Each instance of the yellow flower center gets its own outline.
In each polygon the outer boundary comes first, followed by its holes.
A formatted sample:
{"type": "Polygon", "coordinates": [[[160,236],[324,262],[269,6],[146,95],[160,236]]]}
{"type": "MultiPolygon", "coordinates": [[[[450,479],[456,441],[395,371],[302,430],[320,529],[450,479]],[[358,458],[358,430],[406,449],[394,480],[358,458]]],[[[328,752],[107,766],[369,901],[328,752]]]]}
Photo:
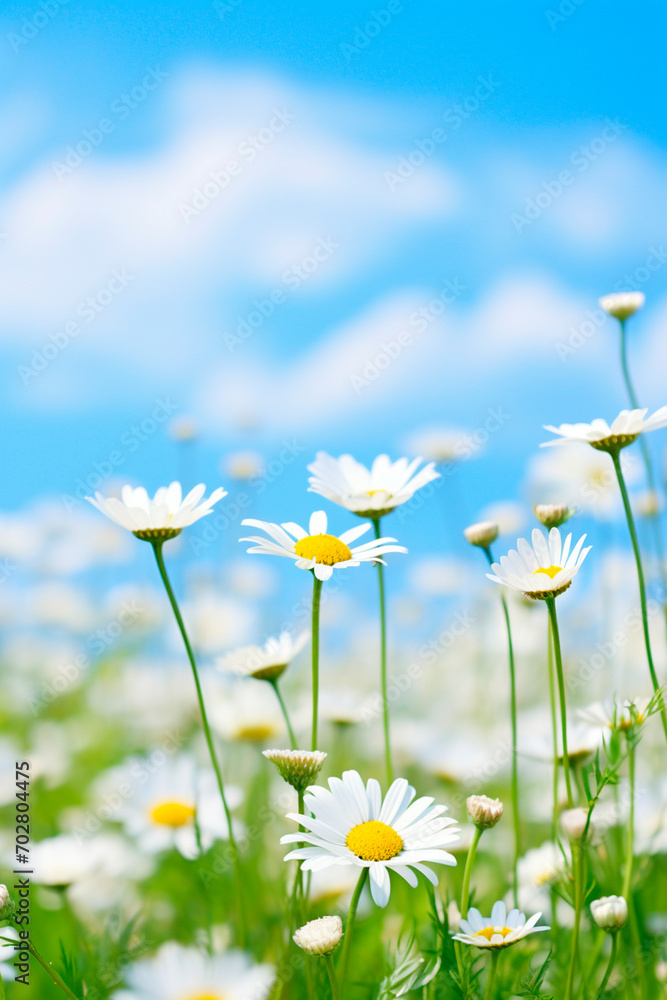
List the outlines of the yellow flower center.
{"type": "Polygon", "coordinates": [[[269,724],[248,724],[240,726],[235,733],[236,738],[240,740],[257,741],[265,740],[275,732],[275,728],[269,724]]]}
{"type": "Polygon", "coordinates": [[[403,848],[403,840],[392,827],[382,822],[373,820],[365,822],[352,828],[346,839],[346,846],[358,857],[367,861],[377,861],[388,860],[397,856],[403,848]]]}
{"type": "Polygon", "coordinates": [[[188,822],[192,820],[195,814],[195,808],[189,804],[177,801],[164,801],[156,805],[150,809],[149,814],[150,818],[155,824],[169,827],[178,828],[185,826],[188,822]]]}
{"type": "Polygon", "coordinates": [[[553,580],[555,577],[563,568],[555,565],[552,565],[548,567],[541,567],[534,571],[533,570],[533,575],[543,573],[549,576],[553,580]]]}
{"type": "Polygon", "coordinates": [[[309,559],[315,559],[317,563],[331,566],[343,561],[352,560],[352,552],[348,546],[335,536],[328,534],[320,534],[308,536],[298,541],[295,546],[295,552],[300,558],[309,559]]]}
{"type": "Polygon", "coordinates": [[[373,490],[366,491],[366,492],[369,497],[371,497],[380,492],[386,492],[385,490],[375,489],[373,490]]]}
{"type": "Polygon", "coordinates": [[[511,933],[511,929],[505,926],[501,927],[503,928],[498,927],[489,926],[476,932],[473,936],[480,936],[485,937],[489,942],[494,935],[501,934],[505,938],[511,933]]]}

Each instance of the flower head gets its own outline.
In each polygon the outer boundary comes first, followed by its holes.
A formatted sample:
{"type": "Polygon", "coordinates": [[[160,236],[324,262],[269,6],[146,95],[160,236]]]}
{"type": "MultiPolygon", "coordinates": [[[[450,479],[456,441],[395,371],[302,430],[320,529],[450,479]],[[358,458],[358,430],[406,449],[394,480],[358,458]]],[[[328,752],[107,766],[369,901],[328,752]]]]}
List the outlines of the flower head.
{"type": "Polygon", "coordinates": [[[577,714],[582,721],[593,728],[608,728],[616,732],[627,732],[633,728],[641,726],[648,718],[654,708],[655,699],[640,697],[635,699],[627,699],[621,704],[596,702],[585,709],[578,710],[577,714]]]}
{"type": "Polygon", "coordinates": [[[416,791],[403,778],[393,781],[383,801],[379,782],[370,778],[365,786],[357,771],[346,771],[342,778],[329,778],[329,790],[316,786],[310,789],[304,801],[306,815],[288,814],[290,818],[301,824],[305,831],[282,836],[281,843],[304,842],[310,846],[297,848],[286,855],[285,860],[301,860],[303,870],[319,870],[332,866],[347,865],[369,869],[371,895],[378,906],[385,907],[390,897],[389,871],[393,870],[413,887],[417,885],[416,870],[436,885],[438,878],[424,862],[455,865],[456,859],[443,849],[458,840],[453,819],[443,817],[445,805],[435,805],[429,796],[412,801],[416,791]]]}
{"type": "Polygon", "coordinates": [[[267,749],[262,752],[265,757],[274,763],[283,779],[299,792],[303,792],[314,781],[321,770],[327,754],[321,751],[293,750],[267,749]]]}
{"type": "Polygon", "coordinates": [[[524,914],[515,908],[508,913],[504,901],[499,901],[494,904],[490,917],[486,918],[475,908],[470,908],[467,918],[460,921],[460,931],[453,939],[478,948],[506,948],[532,933],[549,930],[548,925],[536,926],[542,913],[536,913],[527,920],[524,914]]]}
{"type": "Polygon", "coordinates": [[[489,521],[484,521],[472,525],[464,529],[464,535],[467,541],[472,545],[487,549],[497,538],[499,531],[499,527],[497,523],[489,521]]]}
{"type": "Polygon", "coordinates": [[[342,922],[340,916],[326,916],[310,921],[295,931],[293,939],[297,945],[308,954],[315,956],[323,956],[330,955],[335,950],[343,936],[342,922]]]}
{"type": "Polygon", "coordinates": [[[643,306],[645,302],[645,297],[644,293],[638,292],[620,292],[608,294],[602,297],[598,300],[601,308],[610,315],[621,321],[625,320],[643,306]]]}
{"type": "Polygon", "coordinates": [[[308,468],[312,475],[309,479],[309,490],[319,494],[362,517],[377,519],[409,500],[417,490],[439,477],[432,462],[416,472],[422,460],[418,458],[411,461],[404,457],[393,463],[386,454],[377,456],[369,469],[347,453],[336,459],[324,452],[318,452],[315,460],[308,468]]]}
{"type": "Polygon", "coordinates": [[[628,910],[626,900],[621,896],[611,895],[591,902],[590,907],[593,918],[597,925],[607,931],[612,933],[622,928],[628,918],[628,910]]]}
{"type": "Polygon", "coordinates": [[[213,505],[226,495],[226,491],[221,487],[215,490],[208,499],[201,501],[206,489],[204,483],[194,487],[183,499],[181,484],[175,480],[169,487],[160,487],[151,500],[143,487],[134,488],[126,484],[122,489],[120,499],[113,497],[106,498],[99,492],[86,499],[110,519],[133,533],[136,537],[150,542],[174,538],[185,528],[211,512],[213,505]]]}
{"type": "Polygon", "coordinates": [[[502,816],[504,808],[503,804],[498,798],[492,799],[485,795],[473,795],[467,798],[466,804],[468,813],[472,821],[478,828],[483,829],[491,828],[497,824],[502,816]]]}
{"type": "Polygon", "coordinates": [[[487,575],[489,579],[517,590],[534,599],[548,599],[563,593],[570,585],[591,547],[582,548],[586,535],[581,537],[570,552],[572,535],[568,535],[563,544],[559,528],[550,529],[547,539],[537,527],[532,533],[532,545],[522,538],[517,541],[517,550],[512,550],[491,566],[493,573],[487,575]]]}
{"type": "Polygon", "coordinates": [[[297,524],[290,521],[281,525],[247,518],[242,523],[265,531],[269,539],[254,536],[240,539],[254,543],[248,552],[282,556],[293,559],[298,569],[313,570],[317,579],[324,581],[329,579],[335,569],[359,566],[361,562],[385,562],[379,557],[388,552],[408,552],[405,548],[396,544],[396,538],[375,539],[360,546],[351,547],[352,543],[371,528],[370,522],[344,532],[341,536],[335,536],[327,533],[328,522],[326,512],[319,511],[312,514],[309,523],[309,533],[297,524]]]}
{"type": "Polygon", "coordinates": [[[567,504],[560,504],[542,504],[534,506],[534,512],[535,516],[540,523],[549,530],[554,527],[560,527],[570,519],[576,511],[567,504]]]}
{"type": "Polygon", "coordinates": [[[579,807],[566,810],[562,813],[560,818],[563,829],[570,839],[577,840],[581,838],[588,825],[588,810],[579,807]]]}
{"type": "Polygon", "coordinates": [[[242,676],[249,676],[257,679],[272,681],[278,678],[287,668],[291,662],[304,647],[309,637],[309,632],[304,631],[295,638],[288,631],[284,631],[277,637],[270,637],[263,646],[248,646],[239,648],[221,658],[217,661],[220,669],[242,676]]]}
{"type": "Polygon", "coordinates": [[[0,920],[6,920],[11,918],[16,908],[14,901],[13,901],[5,884],[0,884],[0,920]]]}
{"type": "Polygon", "coordinates": [[[663,406],[646,420],[647,409],[622,410],[610,425],[603,419],[597,418],[590,423],[564,424],[559,426],[545,425],[545,429],[559,436],[554,440],[542,443],[541,447],[545,447],[573,442],[584,442],[601,451],[615,452],[633,443],[640,434],[659,429],[667,425],[667,406],[663,406]]]}

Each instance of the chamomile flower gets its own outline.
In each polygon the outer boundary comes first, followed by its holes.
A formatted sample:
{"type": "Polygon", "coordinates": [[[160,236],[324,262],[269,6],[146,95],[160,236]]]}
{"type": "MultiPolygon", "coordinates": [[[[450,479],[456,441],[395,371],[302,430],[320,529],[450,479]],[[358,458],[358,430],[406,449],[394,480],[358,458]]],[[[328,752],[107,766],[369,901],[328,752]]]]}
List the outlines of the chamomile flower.
{"type": "Polygon", "coordinates": [[[413,802],[415,791],[405,779],[395,779],[383,801],[379,782],[370,778],[365,787],[357,771],[346,771],[341,778],[329,778],[329,790],[319,786],[311,787],[304,801],[306,815],[288,814],[290,818],[301,824],[304,831],[283,836],[280,843],[305,843],[311,846],[297,848],[286,855],[285,860],[301,860],[303,869],[317,871],[333,866],[346,865],[369,869],[371,895],[377,906],[386,907],[390,894],[389,871],[394,871],[413,887],[417,885],[417,872],[423,873],[434,885],[438,883],[437,877],[424,862],[456,866],[456,859],[444,849],[458,840],[454,819],[443,817],[446,806],[434,805],[431,797],[420,798],[413,802]]]}
{"type": "Polygon", "coordinates": [[[327,516],[323,510],[311,514],[308,533],[296,523],[290,522],[281,525],[247,518],[242,523],[265,531],[269,539],[255,536],[240,539],[254,544],[247,552],[282,556],[293,559],[298,569],[312,570],[319,581],[329,580],[335,569],[359,566],[363,562],[385,562],[380,557],[389,552],[408,552],[404,547],[397,545],[395,538],[379,538],[351,548],[353,542],[371,528],[370,523],[358,526],[345,532],[340,536],[329,534],[327,516]]]}
{"type": "Polygon", "coordinates": [[[626,732],[636,726],[642,725],[648,717],[652,699],[641,697],[633,700],[626,700],[620,705],[610,702],[605,703],[597,702],[584,709],[578,710],[577,715],[581,720],[592,728],[610,729],[614,731],[626,732]]]}
{"type": "Polygon", "coordinates": [[[598,300],[600,306],[607,314],[612,316],[621,321],[624,321],[644,306],[645,300],[645,295],[641,292],[619,292],[607,294],[598,300]]]}
{"type": "Polygon", "coordinates": [[[263,646],[247,646],[239,648],[221,658],[217,661],[219,669],[241,676],[265,680],[274,680],[280,676],[307,643],[310,635],[309,631],[304,631],[294,638],[289,631],[284,631],[277,637],[270,637],[263,646]]]}
{"type": "Polygon", "coordinates": [[[616,451],[631,444],[640,434],[667,426],[667,406],[663,406],[650,417],[646,419],[647,409],[622,410],[610,425],[604,419],[596,418],[591,423],[563,424],[559,426],[545,425],[545,429],[557,435],[556,439],[541,443],[541,447],[545,447],[573,442],[584,442],[601,451],[616,451]]]}
{"type": "Polygon", "coordinates": [[[265,1000],[275,979],[274,968],[267,964],[254,964],[251,958],[240,950],[231,950],[219,955],[210,956],[195,949],[171,942],[162,945],[155,956],[141,960],[130,967],[125,977],[127,988],[113,994],[114,1000],[252,1000],[265,1000]]]}
{"type": "Polygon", "coordinates": [[[116,497],[105,497],[97,491],[94,497],[85,497],[89,502],[109,518],[141,539],[147,541],[164,540],[176,537],[183,529],[211,512],[213,505],[226,495],[226,491],[221,487],[215,490],[208,499],[202,500],[206,489],[205,484],[198,484],[183,498],[181,484],[175,480],[167,487],[159,487],[152,500],[143,487],[134,488],[128,485],[122,487],[120,500],[116,497]]]}
{"type": "Polygon", "coordinates": [[[360,516],[376,519],[385,515],[410,499],[416,491],[440,476],[432,462],[417,471],[422,459],[418,458],[411,461],[404,457],[393,463],[386,454],[375,457],[370,469],[346,453],[337,459],[324,452],[318,452],[315,460],[307,469],[313,474],[309,479],[309,491],[317,493],[360,516]]]}
{"type": "MultiPolygon", "coordinates": [[[[137,841],[141,849],[152,854],[175,848],[186,858],[193,859],[212,846],[215,841],[228,839],[229,831],[214,774],[210,768],[199,768],[195,760],[187,754],[164,760],[162,753],[159,763],[154,763],[154,758],[132,760],[109,775],[109,786],[118,789],[120,777],[122,784],[133,790],[133,794],[127,796],[114,817],[123,822],[126,834],[137,841]]],[[[231,809],[239,805],[242,795],[239,789],[232,786],[227,789],[227,799],[231,809]]]]}
{"type": "Polygon", "coordinates": [[[496,901],[489,917],[483,917],[479,910],[470,907],[467,918],[460,921],[460,931],[453,939],[478,948],[506,948],[533,933],[549,930],[549,926],[537,924],[542,913],[536,913],[527,920],[525,914],[514,908],[508,914],[506,904],[502,901],[496,901]]]}
{"type": "Polygon", "coordinates": [[[571,551],[571,533],[563,543],[559,529],[553,527],[546,538],[538,528],[534,529],[531,536],[532,545],[522,538],[517,541],[517,550],[512,550],[497,563],[492,564],[493,573],[486,575],[491,581],[511,587],[534,599],[544,599],[556,596],[569,588],[591,547],[582,548],[586,535],[582,536],[571,551]]]}

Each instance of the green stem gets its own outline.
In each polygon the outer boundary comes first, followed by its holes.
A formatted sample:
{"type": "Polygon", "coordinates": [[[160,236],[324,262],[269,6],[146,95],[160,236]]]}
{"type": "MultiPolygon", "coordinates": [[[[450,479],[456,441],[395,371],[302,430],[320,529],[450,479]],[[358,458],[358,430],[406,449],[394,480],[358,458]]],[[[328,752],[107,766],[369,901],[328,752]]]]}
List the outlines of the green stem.
{"type": "Polygon", "coordinates": [[[193,675],[207,747],[216,778],[229,831],[229,841],[232,854],[235,875],[239,929],[239,943],[245,947],[246,936],[246,925],[239,851],[233,832],[231,812],[226,799],[222,774],[209,724],[196,661],[185,627],[178,604],[170,583],[162,553],[163,540],[155,540],[152,544],[159,572],[181,634],[193,675]]]}
{"type": "Polygon", "coordinates": [[[292,750],[298,749],[296,738],[292,727],[286,705],[284,699],[280,690],[277,678],[272,678],[269,683],[272,685],[281,709],[282,714],[287,728],[292,750]]]}
{"type": "MultiPolygon", "coordinates": [[[[655,692],[660,691],[652,656],[648,617],[645,581],[636,529],[621,463],[620,451],[617,449],[610,452],[619,485],[635,558],[639,587],[644,639],[649,669],[652,683],[655,692]]],[[[660,709],[664,731],[667,739],[667,714],[662,696],[660,696],[660,709]]]]}
{"type": "MultiPolygon", "coordinates": [[[[386,608],[384,578],[384,568],[381,562],[377,562],[379,594],[380,638],[381,693],[383,708],[383,724],[385,761],[388,787],[393,783],[393,769],[391,752],[389,706],[387,694],[387,652],[386,629],[386,608]]],[[[377,518],[373,521],[376,540],[381,538],[381,519],[377,518]]]]}
{"type": "Polygon", "coordinates": [[[618,945],[617,942],[618,937],[617,933],[613,933],[610,956],[608,964],[602,981],[600,987],[596,996],[596,1000],[600,1000],[603,996],[616,960],[617,950],[618,945]]]}
{"type": "Polygon", "coordinates": [[[630,789],[630,802],[627,831],[626,860],[622,894],[627,903],[630,899],[630,894],[633,862],[634,840],[634,820],[635,798],[635,746],[628,740],[628,754],[630,789]]]}
{"type": "Polygon", "coordinates": [[[461,917],[466,919],[468,911],[469,891],[471,875],[478,845],[483,831],[482,828],[476,826],[468,853],[464,870],[461,901],[461,917]]]}
{"type": "Polygon", "coordinates": [[[340,989],[341,995],[344,995],[344,987],[349,959],[350,946],[352,938],[352,932],[357,909],[360,897],[370,870],[364,866],[360,875],[351,900],[346,923],[344,936],[342,953],[340,963],[340,989]]]}
{"type": "Polygon", "coordinates": [[[555,602],[555,597],[545,598],[550,620],[558,682],[560,705],[563,763],[568,803],[568,807],[572,808],[574,804],[571,786],[567,734],[566,700],[560,639],[555,602]]]}
{"type": "MultiPolygon", "coordinates": [[[[518,909],[518,859],[520,855],[520,815],[518,769],[518,741],[517,706],[515,664],[509,611],[507,601],[501,587],[500,594],[507,634],[510,678],[510,705],[512,744],[512,759],[511,780],[514,840],[513,873],[513,896],[514,906],[518,909]]],[[[490,566],[494,563],[490,547],[484,549],[490,566]]]]}
{"type": "Polygon", "coordinates": [[[79,1000],[52,966],[38,951],[31,941],[28,946],[30,952],[33,956],[46,971],[50,977],[53,983],[57,985],[71,1000],[79,1000]]]}
{"type": "Polygon", "coordinates": [[[565,1000],[571,1000],[573,995],[574,979],[578,958],[579,936],[584,893],[584,846],[582,838],[572,842],[572,864],[575,893],[575,917],[572,935],[571,953],[565,995],[565,1000]]]}
{"type": "Polygon", "coordinates": [[[551,719],[553,750],[554,757],[553,762],[552,793],[553,802],[552,807],[552,842],[556,847],[558,836],[559,794],[559,770],[558,735],[556,696],[556,686],[554,666],[552,629],[550,620],[548,626],[548,665],[551,719]]]}
{"type": "Polygon", "coordinates": [[[491,962],[484,999],[485,1000],[491,1000],[495,983],[500,952],[498,949],[491,950],[491,962]]]}
{"type": "Polygon", "coordinates": [[[335,969],[332,956],[329,954],[324,957],[331,987],[332,1000],[340,1000],[340,992],[339,992],[335,969]]]}
{"type": "Polygon", "coordinates": [[[312,737],[311,742],[313,751],[318,748],[318,709],[319,687],[319,623],[322,582],[313,574],[312,625],[312,737]]]}

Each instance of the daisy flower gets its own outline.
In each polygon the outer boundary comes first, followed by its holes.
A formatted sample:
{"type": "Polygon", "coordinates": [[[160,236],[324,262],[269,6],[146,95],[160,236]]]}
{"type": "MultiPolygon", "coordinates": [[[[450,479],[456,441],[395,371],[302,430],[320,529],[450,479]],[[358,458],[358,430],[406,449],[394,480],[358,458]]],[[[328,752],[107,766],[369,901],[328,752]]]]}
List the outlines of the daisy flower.
{"type": "Polygon", "coordinates": [[[646,419],[647,409],[622,410],[610,425],[604,419],[596,418],[591,423],[563,424],[559,426],[544,425],[544,429],[558,435],[557,439],[542,443],[541,447],[557,445],[573,442],[584,442],[601,451],[616,451],[629,445],[642,433],[659,429],[667,425],[667,406],[663,406],[650,417],[646,419]]]}
{"type": "Polygon", "coordinates": [[[133,488],[129,484],[122,487],[121,498],[103,496],[100,492],[96,492],[94,497],[85,497],[89,502],[109,518],[141,539],[151,541],[159,539],[166,540],[176,537],[183,529],[211,512],[213,505],[228,494],[221,486],[215,490],[208,499],[202,500],[206,489],[205,483],[197,485],[183,499],[181,484],[176,480],[167,487],[160,487],[151,500],[144,487],[133,488]]]}
{"type": "Polygon", "coordinates": [[[113,1000],[251,1000],[265,1000],[275,979],[274,968],[267,964],[254,964],[251,958],[240,950],[231,950],[219,955],[208,956],[194,948],[169,942],[162,945],[154,957],[143,959],[131,966],[126,975],[127,988],[113,994],[113,1000]]]}
{"type": "Polygon", "coordinates": [[[333,866],[347,865],[369,870],[371,895],[377,906],[386,907],[390,894],[389,871],[394,871],[413,887],[417,885],[417,872],[423,873],[433,884],[438,884],[438,878],[424,862],[456,866],[456,859],[443,849],[459,840],[454,820],[442,816],[448,807],[433,804],[433,798],[423,797],[413,802],[415,791],[404,778],[394,780],[383,801],[379,782],[370,778],[365,787],[358,771],[346,771],[341,778],[329,778],[329,790],[318,786],[311,787],[304,800],[305,815],[291,813],[287,816],[302,825],[303,831],[283,836],[280,843],[305,843],[311,846],[297,848],[286,855],[285,860],[300,860],[302,869],[317,871],[333,866]]]}
{"type": "Polygon", "coordinates": [[[411,498],[416,491],[440,476],[432,462],[417,471],[422,459],[418,458],[410,462],[406,457],[393,462],[384,454],[377,456],[370,469],[346,453],[337,459],[324,452],[318,452],[315,460],[307,469],[313,474],[309,479],[309,491],[317,493],[360,516],[375,519],[382,517],[411,498]]]}
{"type": "Polygon", "coordinates": [[[369,523],[355,527],[338,536],[327,533],[328,521],[325,511],[317,511],[311,515],[308,533],[296,523],[290,522],[281,525],[247,518],[242,524],[262,529],[270,539],[254,536],[240,539],[254,544],[247,552],[282,556],[293,559],[298,569],[312,570],[319,581],[329,580],[335,569],[359,566],[361,562],[385,562],[379,557],[389,552],[407,552],[407,548],[397,545],[395,538],[379,538],[352,548],[352,543],[371,528],[369,523]]]}
{"type": "Polygon", "coordinates": [[[559,529],[553,527],[546,538],[536,527],[531,534],[532,545],[522,538],[517,541],[517,550],[512,550],[497,563],[492,564],[493,573],[486,575],[493,582],[503,584],[521,592],[530,598],[539,599],[554,597],[568,589],[591,547],[582,548],[586,535],[582,536],[571,551],[572,534],[568,534],[563,545],[559,529]]]}
{"type": "Polygon", "coordinates": [[[549,930],[547,925],[536,925],[542,913],[536,913],[527,920],[525,914],[514,908],[508,914],[506,904],[502,901],[497,901],[493,906],[490,917],[483,917],[479,910],[471,908],[466,919],[460,920],[460,931],[453,939],[478,948],[505,948],[533,933],[549,930]]]}
{"type": "Polygon", "coordinates": [[[607,313],[620,321],[624,321],[645,305],[645,295],[641,292],[619,292],[606,295],[598,299],[600,307],[607,313]]]}
{"type": "Polygon", "coordinates": [[[248,645],[237,649],[217,660],[217,665],[221,670],[245,677],[252,677],[263,680],[274,680],[281,675],[306,644],[311,633],[304,631],[294,638],[289,631],[283,631],[279,636],[269,638],[263,646],[248,645]]]}
{"type": "Polygon", "coordinates": [[[591,727],[625,732],[644,723],[650,714],[649,710],[654,705],[654,700],[646,697],[642,697],[632,700],[627,699],[620,705],[610,702],[595,702],[587,708],[578,710],[577,715],[585,723],[591,727]]]}

